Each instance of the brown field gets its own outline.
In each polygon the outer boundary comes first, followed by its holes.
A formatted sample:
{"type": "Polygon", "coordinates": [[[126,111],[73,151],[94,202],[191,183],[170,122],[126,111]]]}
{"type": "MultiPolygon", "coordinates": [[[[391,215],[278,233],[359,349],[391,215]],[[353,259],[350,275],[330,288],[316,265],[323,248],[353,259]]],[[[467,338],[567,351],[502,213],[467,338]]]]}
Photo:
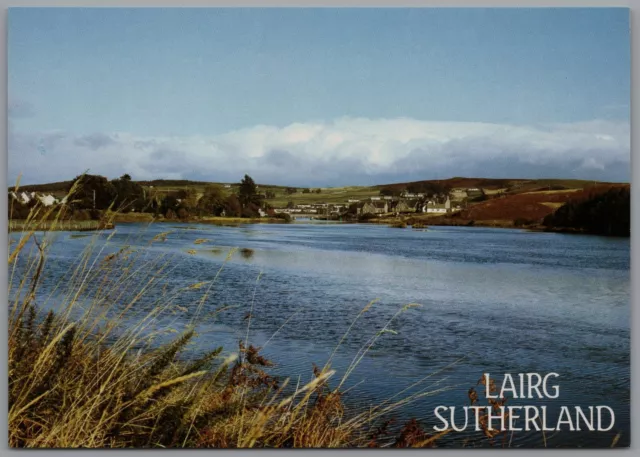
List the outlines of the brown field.
{"type": "Polygon", "coordinates": [[[547,191],[529,192],[495,198],[474,204],[459,213],[459,218],[477,221],[510,220],[523,219],[538,222],[568,201],[574,199],[583,199],[593,192],[601,192],[615,185],[603,185],[600,186],[582,189],[571,189],[555,191],[547,191]]]}

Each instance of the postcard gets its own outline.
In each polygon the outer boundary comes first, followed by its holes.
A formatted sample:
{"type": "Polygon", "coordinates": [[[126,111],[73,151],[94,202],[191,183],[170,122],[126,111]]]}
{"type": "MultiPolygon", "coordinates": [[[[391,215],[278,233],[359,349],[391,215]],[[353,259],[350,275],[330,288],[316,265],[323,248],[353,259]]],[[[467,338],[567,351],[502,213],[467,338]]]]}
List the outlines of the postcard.
{"type": "Polygon", "coordinates": [[[17,8],[8,13],[9,445],[16,448],[613,448],[630,446],[630,10],[616,8],[17,8]]]}

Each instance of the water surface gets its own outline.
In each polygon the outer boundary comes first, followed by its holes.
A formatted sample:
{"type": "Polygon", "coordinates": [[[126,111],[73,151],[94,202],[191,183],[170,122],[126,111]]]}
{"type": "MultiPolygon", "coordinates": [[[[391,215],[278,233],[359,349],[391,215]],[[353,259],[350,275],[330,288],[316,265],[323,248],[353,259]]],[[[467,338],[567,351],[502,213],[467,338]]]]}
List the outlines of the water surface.
{"type": "MultiPolygon", "coordinates": [[[[165,242],[153,244],[148,255],[174,255],[167,281],[180,286],[216,279],[204,305],[206,313],[228,306],[213,318],[199,320],[199,351],[222,345],[230,352],[247,336],[247,313],[251,311],[249,341],[264,348],[262,354],[276,363],[273,373],[303,381],[311,380],[313,363],[322,366],[363,306],[375,299],[373,306],[360,318],[338,350],[332,364],[340,377],[358,352],[400,308],[408,304],[420,304],[398,315],[349,379],[345,400],[358,409],[379,403],[431,373],[437,373],[419,388],[433,390],[446,387],[450,390],[422,398],[395,413],[401,419],[416,417],[428,425],[439,425],[432,412],[436,405],[467,405],[467,392],[484,373],[558,372],[561,398],[545,401],[551,411],[561,405],[610,405],[616,413],[616,428],[608,434],[574,433],[546,436],[548,445],[609,446],[615,433],[622,432],[620,444],[629,443],[629,326],[630,310],[629,239],[468,227],[434,227],[427,230],[396,229],[378,225],[300,223],[285,225],[266,224],[231,227],[191,224],[120,224],[104,252],[111,252],[126,244],[144,248],[157,233],[173,230],[165,242]],[[228,250],[235,247],[252,249],[235,255],[227,261],[228,250]],[[204,244],[193,244],[197,239],[208,239],[204,244]]],[[[78,237],[71,233],[59,233],[52,248],[44,290],[51,290],[94,237],[78,237]]],[[[166,323],[179,329],[190,320],[203,291],[195,290],[179,297],[187,311],[166,323]]],[[[542,446],[540,434],[514,433],[511,446],[542,446]]],[[[464,445],[473,446],[475,436],[456,436],[453,440],[472,439],[464,445]]],[[[98,244],[107,243],[107,234],[98,235],[98,244]]]]}

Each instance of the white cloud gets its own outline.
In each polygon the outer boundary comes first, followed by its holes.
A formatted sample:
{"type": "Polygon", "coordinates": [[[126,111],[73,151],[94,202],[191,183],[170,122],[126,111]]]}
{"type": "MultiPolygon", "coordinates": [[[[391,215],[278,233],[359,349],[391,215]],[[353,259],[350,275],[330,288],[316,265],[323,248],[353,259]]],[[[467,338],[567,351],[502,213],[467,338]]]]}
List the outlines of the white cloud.
{"type": "Polygon", "coordinates": [[[166,137],[146,137],[124,132],[97,132],[91,135],[75,135],[69,132],[18,132],[11,128],[9,142],[9,160],[10,180],[22,172],[26,183],[69,179],[87,169],[112,178],[128,172],[136,179],[177,178],[223,181],[238,181],[245,172],[251,174],[258,182],[312,186],[325,185],[366,184],[457,176],[518,177],[584,177],[588,179],[627,180],[630,157],[629,123],[606,121],[528,126],[483,123],[431,122],[405,118],[393,119],[340,118],[330,122],[297,123],[282,127],[262,125],[210,136],[166,137]]]}

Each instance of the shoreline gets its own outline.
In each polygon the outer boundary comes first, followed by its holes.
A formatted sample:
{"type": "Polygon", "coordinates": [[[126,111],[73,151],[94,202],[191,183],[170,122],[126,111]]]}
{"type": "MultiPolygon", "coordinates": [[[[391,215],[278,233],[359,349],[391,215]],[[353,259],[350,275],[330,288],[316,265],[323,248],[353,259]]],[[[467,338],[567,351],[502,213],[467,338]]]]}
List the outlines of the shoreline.
{"type": "MultiPolygon", "coordinates": [[[[289,221],[279,218],[270,217],[258,218],[222,217],[210,217],[179,219],[167,219],[163,217],[156,217],[148,213],[136,213],[135,215],[129,214],[118,214],[111,216],[111,222],[70,220],[66,221],[41,221],[37,223],[29,223],[25,220],[17,220],[9,221],[8,233],[30,231],[94,231],[115,229],[116,224],[151,223],[199,224],[235,227],[243,225],[260,224],[289,224],[296,223],[295,219],[289,221]]],[[[621,238],[627,238],[631,236],[601,234],[570,227],[548,227],[540,224],[516,225],[511,220],[480,220],[454,219],[443,216],[420,217],[410,216],[406,217],[382,217],[365,221],[320,219],[324,222],[330,222],[344,224],[385,225],[394,228],[412,228],[424,230],[437,226],[454,227],[474,227],[519,230],[538,232],[603,236],[621,238]]]]}
{"type": "Polygon", "coordinates": [[[115,228],[115,225],[111,222],[93,221],[95,220],[85,221],[74,220],[54,221],[41,221],[35,222],[23,220],[9,220],[8,232],[43,231],[88,231],[111,230],[115,228]]]}

